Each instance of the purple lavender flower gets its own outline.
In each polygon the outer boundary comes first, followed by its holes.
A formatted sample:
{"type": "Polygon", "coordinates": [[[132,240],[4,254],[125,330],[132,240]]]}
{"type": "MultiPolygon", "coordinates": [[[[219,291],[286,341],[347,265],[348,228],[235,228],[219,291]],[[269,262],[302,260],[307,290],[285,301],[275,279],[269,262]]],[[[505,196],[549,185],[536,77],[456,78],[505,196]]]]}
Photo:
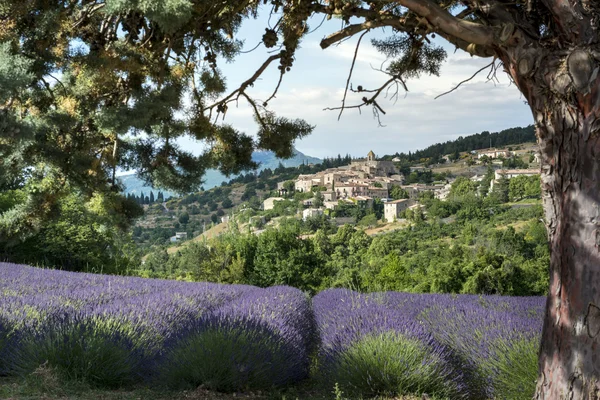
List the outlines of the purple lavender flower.
{"type": "MultiPolygon", "coordinates": [[[[5,355],[2,370],[15,374],[27,374],[47,360],[71,378],[96,379],[103,385],[114,385],[141,380],[141,376],[157,380],[168,369],[165,364],[178,365],[172,355],[203,339],[205,347],[195,347],[196,359],[209,368],[224,360],[217,350],[220,346],[231,348],[229,364],[231,375],[221,389],[237,389],[258,382],[254,377],[261,376],[261,386],[285,385],[308,376],[310,348],[313,344],[315,331],[309,299],[297,289],[282,287],[264,289],[243,285],[223,285],[211,283],[193,283],[46,270],[20,265],[0,263],[0,353],[5,355]],[[251,348],[252,357],[246,357],[251,348]]],[[[210,376],[203,381],[191,380],[190,384],[209,383],[219,377],[210,376]]],[[[187,365],[182,370],[193,370],[193,366],[187,365]]]]}

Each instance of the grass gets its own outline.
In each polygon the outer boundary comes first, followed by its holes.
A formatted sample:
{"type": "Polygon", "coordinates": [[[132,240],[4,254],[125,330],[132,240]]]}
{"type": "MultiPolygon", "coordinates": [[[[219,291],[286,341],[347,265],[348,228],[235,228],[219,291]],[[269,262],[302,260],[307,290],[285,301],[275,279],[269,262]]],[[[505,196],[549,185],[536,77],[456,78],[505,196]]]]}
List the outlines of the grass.
{"type": "MultiPolygon", "coordinates": [[[[178,399],[201,400],[236,400],[240,399],[255,400],[302,400],[306,399],[323,400],[348,400],[356,398],[349,397],[340,389],[336,390],[334,385],[329,389],[318,387],[310,380],[298,386],[285,391],[230,393],[226,394],[208,390],[202,387],[191,390],[180,390],[176,391],[159,389],[152,389],[145,387],[136,387],[114,390],[99,389],[82,383],[61,381],[58,375],[51,369],[43,365],[26,378],[8,378],[0,377],[0,398],[14,400],[142,400],[167,400],[178,399]]],[[[423,397],[409,396],[399,397],[378,397],[377,400],[421,400],[423,397]]]]}

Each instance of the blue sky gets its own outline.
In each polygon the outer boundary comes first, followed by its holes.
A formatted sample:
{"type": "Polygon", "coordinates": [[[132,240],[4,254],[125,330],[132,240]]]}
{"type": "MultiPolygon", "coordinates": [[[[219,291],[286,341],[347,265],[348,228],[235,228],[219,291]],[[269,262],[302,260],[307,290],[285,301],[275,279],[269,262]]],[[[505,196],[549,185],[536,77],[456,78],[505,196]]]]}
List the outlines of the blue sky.
{"type": "MultiPolygon", "coordinates": [[[[316,127],[312,135],[296,142],[296,147],[306,154],[318,157],[334,156],[338,154],[364,155],[371,149],[378,155],[412,151],[423,148],[431,144],[487,130],[492,132],[516,126],[526,126],[533,122],[530,110],[520,93],[501,70],[497,75],[499,82],[487,82],[487,73],[482,73],[452,93],[435,100],[435,96],[449,90],[459,82],[469,77],[477,70],[489,63],[491,59],[473,58],[442,40],[438,42],[446,48],[448,56],[439,77],[423,76],[417,80],[407,81],[409,93],[401,93],[397,102],[384,99],[379,102],[388,114],[382,116],[383,127],[379,127],[370,109],[364,109],[361,116],[357,110],[347,110],[338,122],[338,111],[322,111],[326,107],[340,106],[347,77],[358,36],[340,45],[321,50],[319,43],[323,37],[339,28],[340,21],[332,20],[304,38],[292,69],[285,77],[276,98],[270,102],[271,108],[280,115],[292,118],[303,118],[316,127]]],[[[370,38],[387,36],[380,30],[363,37],[351,83],[368,88],[378,87],[388,76],[373,70],[370,66],[379,67],[385,58],[370,45],[370,38]]],[[[234,88],[253,74],[269,54],[261,45],[256,51],[241,55],[231,64],[221,63],[220,67],[227,77],[228,88],[234,88]]],[[[249,106],[241,100],[237,109],[231,106],[224,121],[249,134],[254,134],[256,128],[249,106]]],[[[278,77],[277,63],[273,63],[263,78],[249,91],[255,98],[266,99],[275,87],[278,77]]],[[[247,21],[240,30],[239,37],[245,38],[245,50],[255,47],[264,32],[265,19],[247,21]]],[[[349,95],[349,104],[359,102],[359,98],[349,95]]],[[[186,142],[186,146],[200,150],[200,145],[186,142]]],[[[315,26],[320,22],[315,20],[310,23],[315,26]]]]}

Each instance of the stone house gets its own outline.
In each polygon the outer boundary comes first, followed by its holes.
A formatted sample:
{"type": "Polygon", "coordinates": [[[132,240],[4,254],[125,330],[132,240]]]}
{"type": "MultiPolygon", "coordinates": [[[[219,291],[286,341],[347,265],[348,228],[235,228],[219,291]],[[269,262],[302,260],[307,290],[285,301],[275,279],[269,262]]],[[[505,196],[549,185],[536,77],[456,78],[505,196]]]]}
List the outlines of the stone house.
{"type": "Polygon", "coordinates": [[[345,198],[352,198],[357,196],[366,195],[367,190],[369,186],[365,184],[351,183],[344,183],[335,187],[335,191],[338,199],[345,198]]]}
{"type": "Polygon", "coordinates": [[[323,196],[323,200],[326,201],[334,201],[337,199],[336,194],[334,191],[322,191],[321,193],[323,196]]]}
{"type": "Polygon", "coordinates": [[[492,149],[494,150],[490,150],[479,152],[478,155],[478,159],[480,159],[485,156],[486,156],[493,159],[496,158],[502,157],[504,158],[508,158],[515,153],[507,150],[502,150],[492,149]]]}
{"type": "Polygon", "coordinates": [[[413,202],[408,199],[401,199],[388,202],[384,203],[384,219],[388,222],[394,222],[398,217],[400,213],[408,208],[413,202]]]}
{"type": "Polygon", "coordinates": [[[306,192],[311,191],[313,186],[323,186],[323,175],[300,175],[296,181],[294,186],[296,191],[301,192],[306,192]]]}
{"type": "Polygon", "coordinates": [[[370,185],[364,193],[365,196],[367,196],[380,199],[389,197],[388,196],[388,189],[386,188],[382,188],[371,186],[370,185]]]}
{"type": "Polygon", "coordinates": [[[303,211],[303,220],[305,221],[309,218],[311,218],[317,216],[323,215],[323,209],[309,208],[304,210],[303,211]]]}

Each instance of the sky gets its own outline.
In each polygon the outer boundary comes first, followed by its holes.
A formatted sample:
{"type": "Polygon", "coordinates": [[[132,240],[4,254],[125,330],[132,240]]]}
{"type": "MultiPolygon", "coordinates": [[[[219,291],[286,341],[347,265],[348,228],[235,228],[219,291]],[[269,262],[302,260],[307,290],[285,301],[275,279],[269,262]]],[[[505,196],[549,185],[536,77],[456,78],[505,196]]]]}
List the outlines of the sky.
{"type": "MultiPolygon", "coordinates": [[[[436,100],[436,96],[451,89],[492,61],[471,56],[440,39],[433,40],[446,49],[448,56],[439,77],[424,75],[417,79],[407,81],[408,92],[401,91],[397,100],[382,99],[378,102],[387,113],[381,116],[382,127],[374,117],[370,108],[363,108],[361,115],[356,109],[347,109],[338,121],[338,111],[323,111],[327,107],[340,106],[358,36],[323,51],[319,45],[320,40],[340,27],[341,21],[331,20],[304,38],[291,71],[286,74],[275,99],[270,102],[270,108],[279,115],[291,118],[301,118],[315,126],[313,133],[295,143],[296,148],[307,155],[321,158],[341,155],[364,156],[372,149],[378,156],[422,149],[429,145],[484,131],[494,132],[508,128],[533,124],[533,118],[524,98],[501,70],[497,74],[498,81],[488,81],[486,70],[453,92],[436,100]]],[[[380,30],[368,34],[363,38],[351,81],[354,87],[378,88],[389,76],[375,70],[386,60],[370,43],[371,38],[382,38],[391,34],[390,29],[386,32],[380,30]]],[[[253,74],[269,55],[263,45],[254,51],[239,55],[234,63],[219,62],[219,67],[227,78],[228,89],[232,90],[253,74]]],[[[238,108],[230,106],[224,122],[253,136],[257,128],[248,105],[240,100],[238,108]]],[[[278,81],[278,63],[274,62],[256,85],[248,91],[251,96],[263,100],[270,96],[278,81]]],[[[245,39],[244,50],[253,49],[261,39],[266,23],[265,18],[245,22],[236,37],[245,39]]],[[[350,93],[346,104],[358,104],[361,96],[350,93]]],[[[184,145],[201,152],[201,145],[189,142],[184,145]]],[[[310,25],[317,26],[320,20],[310,20],[310,25]]]]}

